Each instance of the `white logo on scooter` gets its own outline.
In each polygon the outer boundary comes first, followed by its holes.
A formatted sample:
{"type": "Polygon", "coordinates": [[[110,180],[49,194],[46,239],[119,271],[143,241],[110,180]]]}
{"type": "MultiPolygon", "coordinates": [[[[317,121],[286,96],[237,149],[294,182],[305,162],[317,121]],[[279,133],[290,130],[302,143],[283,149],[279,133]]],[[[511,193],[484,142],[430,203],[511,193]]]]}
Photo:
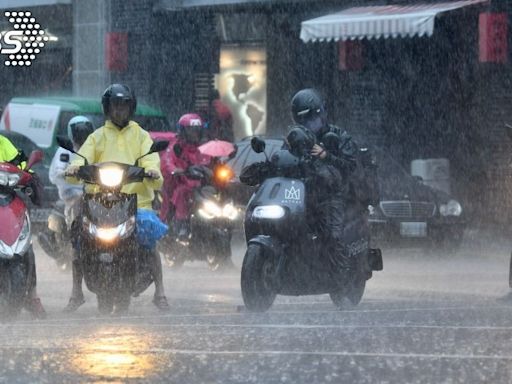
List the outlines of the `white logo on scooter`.
{"type": "Polygon", "coordinates": [[[294,188],[293,186],[289,189],[285,189],[285,199],[288,200],[301,200],[300,195],[300,189],[298,188],[294,188]]]}

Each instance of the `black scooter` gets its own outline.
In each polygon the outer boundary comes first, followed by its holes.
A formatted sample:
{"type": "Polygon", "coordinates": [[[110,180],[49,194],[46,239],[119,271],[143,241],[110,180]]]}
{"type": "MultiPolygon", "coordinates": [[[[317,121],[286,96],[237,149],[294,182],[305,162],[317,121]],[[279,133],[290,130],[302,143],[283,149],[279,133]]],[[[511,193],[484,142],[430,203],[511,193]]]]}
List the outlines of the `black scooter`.
{"type": "MultiPolygon", "coordinates": [[[[250,185],[259,185],[248,204],[245,219],[245,230],[247,249],[243,262],[241,274],[241,288],[245,307],[251,311],[265,311],[271,307],[277,294],[294,295],[329,294],[334,304],[341,309],[358,304],[363,296],[366,282],[372,275],[372,271],[382,270],[382,256],[380,250],[369,248],[370,232],[366,214],[360,209],[348,208],[346,214],[346,224],[344,236],[353,264],[353,274],[350,281],[341,281],[338,275],[334,273],[332,266],[320,257],[323,245],[318,235],[308,227],[306,206],[307,192],[303,168],[308,159],[300,159],[284,149],[279,151],[268,161],[253,164],[242,171],[240,181],[250,185]]],[[[264,152],[266,142],[256,137],[251,140],[252,149],[259,153],[264,152]]]]}
{"type": "MultiPolygon", "coordinates": [[[[132,294],[137,294],[145,290],[153,281],[150,271],[149,256],[138,243],[135,236],[136,230],[137,195],[122,193],[121,188],[128,183],[140,182],[149,177],[141,167],[115,162],[108,162],[89,165],[80,166],[76,178],[88,184],[93,184],[99,187],[99,192],[92,194],[87,193],[83,196],[81,212],[80,257],[84,275],[84,279],[88,289],[97,295],[98,308],[101,313],[111,313],[114,308],[120,312],[128,309],[132,294]]],[[[155,141],[146,155],[164,150],[168,145],[168,141],[155,141]]],[[[71,141],[58,136],[57,141],[60,146],[74,153],[71,141]]]]}

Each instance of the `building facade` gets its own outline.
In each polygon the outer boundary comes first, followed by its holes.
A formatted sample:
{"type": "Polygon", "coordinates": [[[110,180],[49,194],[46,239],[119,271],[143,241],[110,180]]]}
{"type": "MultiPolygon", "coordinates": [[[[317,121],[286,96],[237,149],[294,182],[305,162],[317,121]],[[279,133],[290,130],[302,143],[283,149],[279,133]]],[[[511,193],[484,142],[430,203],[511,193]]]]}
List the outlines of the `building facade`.
{"type": "Polygon", "coordinates": [[[41,93],[46,83],[54,84],[52,90],[82,96],[98,97],[110,82],[124,82],[134,88],[140,100],[162,108],[173,122],[184,112],[207,107],[212,89],[218,88],[224,101],[233,110],[237,139],[252,134],[283,135],[290,123],[289,101],[294,92],[305,87],[316,87],[325,95],[331,122],[346,128],[362,141],[388,149],[406,168],[414,158],[447,158],[450,162],[453,193],[464,201],[472,217],[506,223],[512,214],[512,143],[505,133],[504,124],[512,121],[511,92],[512,70],[510,19],[512,1],[482,0],[459,1],[460,6],[449,10],[452,0],[422,1],[427,8],[442,9],[433,16],[433,32],[371,36],[361,32],[352,40],[327,38],[323,41],[306,42],[300,37],[304,21],[358,7],[388,6],[383,12],[391,17],[404,11],[395,7],[417,6],[418,2],[394,0],[328,0],[316,1],[294,0],[219,0],[215,1],[199,0],[75,0],[32,7],[34,14],[40,11],[50,14],[57,7],[70,17],[55,16],[44,22],[66,26],[61,30],[71,44],[57,53],[46,52],[51,65],[60,65],[57,70],[41,76],[39,64],[13,75],[2,69],[0,76],[4,81],[3,103],[13,96],[41,93]],[[501,35],[489,36],[484,32],[501,25],[501,35]]]}

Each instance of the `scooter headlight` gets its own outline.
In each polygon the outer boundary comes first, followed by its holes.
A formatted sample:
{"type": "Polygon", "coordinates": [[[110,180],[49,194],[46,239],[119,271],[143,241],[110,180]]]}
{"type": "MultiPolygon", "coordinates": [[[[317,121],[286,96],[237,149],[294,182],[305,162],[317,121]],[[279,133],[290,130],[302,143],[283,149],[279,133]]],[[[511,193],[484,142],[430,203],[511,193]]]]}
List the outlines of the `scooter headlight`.
{"type": "Polygon", "coordinates": [[[0,185],[12,187],[16,185],[19,181],[21,176],[17,173],[12,173],[8,172],[0,171],[0,185]]]}
{"type": "Polygon", "coordinates": [[[120,185],[123,179],[124,175],[124,170],[121,168],[113,166],[99,168],[99,176],[100,182],[103,186],[108,187],[116,187],[120,185]]]}
{"type": "Polygon", "coordinates": [[[211,201],[205,201],[202,207],[198,211],[200,215],[204,218],[209,219],[213,219],[213,218],[222,216],[222,209],[215,203],[211,201]]]}
{"type": "Polygon", "coordinates": [[[269,205],[267,206],[259,206],[255,208],[252,215],[254,218],[263,219],[279,219],[285,216],[286,211],[283,207],[276,205],[269,205]]]}
{"type": "Polygon", "coordinates": [[[222,215],[230,220],[236,220],[236,219],[238,216],[239,212],[237,208],[231,203],[229,203],[224,206],[222,211],[222,215]]]}
{"type": "Polygon", "coordinates": [[[99,227],[92,223],[88,220],[84,218],[84,225],[88,226],[88,231],[91,235],[97,237],[100,241],[111,242],[120,238],[124,238],[128,236],[132,233],[135,226],[135,217],[133,216],[125,222],[117,226],[113,227],[99,227]]]}
{"type": "Polygon", "coordinates": [[[455,200],[451,200],[446,204],[442,204],[439,209],[442,216],[460,216],[462,212],[462,208],[460,204],[460,203],[455,200]]]}

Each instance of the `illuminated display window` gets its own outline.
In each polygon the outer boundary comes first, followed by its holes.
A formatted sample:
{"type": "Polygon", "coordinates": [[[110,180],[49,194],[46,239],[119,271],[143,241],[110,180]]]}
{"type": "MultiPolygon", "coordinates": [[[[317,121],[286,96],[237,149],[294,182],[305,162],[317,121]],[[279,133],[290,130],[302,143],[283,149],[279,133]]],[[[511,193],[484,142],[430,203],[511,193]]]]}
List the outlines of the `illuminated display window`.
{"type": "Polygon", "coordinates": [[[261,47],[231,47],[227,46],[221,48],[220,63],[220,72],[216,77],[216,86],[220,93],[222,101],[230,108],[233,116],[235,138],[238,139],[255,134],[265,134],[267,113],[266,102],[266,50],[261,47]]]}

